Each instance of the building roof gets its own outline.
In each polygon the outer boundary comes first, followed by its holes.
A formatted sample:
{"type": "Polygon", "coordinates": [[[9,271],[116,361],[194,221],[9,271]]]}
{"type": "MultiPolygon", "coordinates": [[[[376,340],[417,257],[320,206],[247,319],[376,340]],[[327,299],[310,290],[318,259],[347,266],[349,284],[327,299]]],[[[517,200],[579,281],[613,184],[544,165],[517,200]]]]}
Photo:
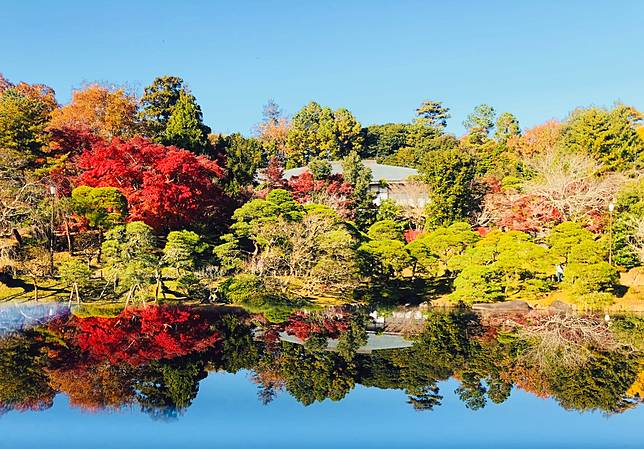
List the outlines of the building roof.
{"type": "MultiPolygon", "coordinates": [[[[411,168],[380,164],[373,160],[362,160],[363,164],[367,167],[371,169],[374,184],[383,181],[390,183],[402,182],[411,176],[418,175],[418,170],[411,168]]],[[[294,176],[299,176],[309,169],[306,166],[305,167],[301,167],[285,170],[283,177],[287,180],[294,176]]],[[[342,174],[342,161],[330,161],[332,170],[332,174],[342,174]]]]}

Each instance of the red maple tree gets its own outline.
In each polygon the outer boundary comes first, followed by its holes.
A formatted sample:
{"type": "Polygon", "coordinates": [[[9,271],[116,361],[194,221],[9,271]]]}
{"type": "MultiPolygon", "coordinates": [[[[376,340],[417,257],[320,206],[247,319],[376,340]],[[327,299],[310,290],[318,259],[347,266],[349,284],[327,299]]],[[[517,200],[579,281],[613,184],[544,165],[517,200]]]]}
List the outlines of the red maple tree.
{"type": "Polygon", "coordinates": [[[316,203],[325,204],[332,207],[337,210],[340,215],[345,218],[349,218],[350,212],[349,207],[351,204],[349,198],[352,192],[352,188],[350,184],[346,183],[340,174],[331,175],[324,179],[316,180],[310,171],[306,171],[298,176],[293,176],[288,182],[288,189],[299,203],[316,203]]]}
{"type": "Polygon", "coordinates": [[[543,233],[546,229],[555,225],[563,221],[563,218],[557,209],[551,206],[538,197],[525,195],[520,197],[512,203],[511,207],[502,218],[499,224],[500,227],[535,234],[543,233]]]}
{"type": "Polygon", "coordinates": [[[143,221],[157,230],[167,230],[181,228],[198,221],[202,222],[216,215],[226,198],[215,181],[222,176],[222,171],[218,164],[205,156],[197,156],[192,152],[175,147],[156,144],[139,137],[126,141],[116,138],[109,142],[100,141],[93,144],[91,150],[84,152],[79,159],[78,166],[82,172],[77,180],[77,184],[95,187],[115,187],[121,189],[128,201],[130,215],[129,219],[133,221],[143,221]]]}

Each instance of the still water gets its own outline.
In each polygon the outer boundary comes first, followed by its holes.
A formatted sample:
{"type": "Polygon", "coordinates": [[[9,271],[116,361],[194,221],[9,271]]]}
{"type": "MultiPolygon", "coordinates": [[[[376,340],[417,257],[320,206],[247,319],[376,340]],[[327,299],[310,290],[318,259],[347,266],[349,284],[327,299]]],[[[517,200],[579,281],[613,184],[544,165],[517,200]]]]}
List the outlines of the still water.
{"type": "MultiPolygon", "coordinates": [[[[638,384],[643,363],[632,342],[640,322],[632,319],[613,325],[610,336],[595,328],[598,337],[581,345],[562,346],[554,360],[534,351],[539,342],[532,333],[528,338],[493,319],[484,319],[469,312],[431,313],[417,321],[416,314],[402,314],[416,323],[390,319],[378,329],[366,312],[352,309],[294,313],[283,322],[271,322],[262,317],[242,312],[149,307],[108,317],[75,315],[65,310],[22,310],[0,316],[5,332],[0,338],[0,448],[277,448],[643,448],[644,407],[640,407],[638,384]]],[[[600,320],[582,324],[602,326],[600,320]]],[[[512,320],[530,322],[523,316],[512,320]]],[[[543,324],[543,317],[531,320],[543,324]]]]}

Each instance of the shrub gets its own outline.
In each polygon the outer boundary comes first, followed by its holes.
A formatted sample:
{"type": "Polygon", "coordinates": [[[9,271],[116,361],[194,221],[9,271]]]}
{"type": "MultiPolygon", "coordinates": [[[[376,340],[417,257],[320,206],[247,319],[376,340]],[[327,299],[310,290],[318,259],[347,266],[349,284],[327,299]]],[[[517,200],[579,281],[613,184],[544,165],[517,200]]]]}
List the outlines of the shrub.
{"type": "Polygon", "coordinates": [[[615,287],[619,279],[619,275],[616,269],[606,262],[602,262],[589,264],[583,263],[572,263],[567,266],[564,279],[564,287],[574,294],[580,294],[580,295],[598,292],[604,292],[610,290],[615,287]]]}
{"type": "Polygon", "coordinates": [[[404,239],[403,230],[401,225],[392,220],[383,220],[375,223],[370,227],[368,231],[368,235],[371,239],[376,240],[396,240],[403,241],[404,239]]]}
{"type": "Polygon", "coordinates": [[[179,290],[186,294],[188,298],[201,300],[208,298],[209,294],[202,284],[200,279],[192,273],[188,273],[183,275],[177,279],[177,286],[179,290]]]}
{"type": "Polygon", "coordinates": [[[280,322],[285,321],[300,304],[272,291],[259,276],[248,274],[241,274],[228,279],[220,286],[219,290],[223,299],[231,303],[240,305],[252,313],[262,313],[270,322],[280,322]]]}
{"type": "Polygon", "coordinates": [[[506,232],[494,231],[465,251],[462,255],[456,256],[450,264],[456,271],[460,271],[454,282],[455,291],[451,295],[452,300],[467,302],[486,302],[502,300],[512,296],[533,296],[538,293],[547,291],[550,286],[549,279],[555,266],[555,262],[547,249],[534,243],[528,235],[517,231],[506,232]]]}
{"type": "Polygon", "coordinates": [[[364,272],[375,278],[387,279],[402,275],[403,270],[411,266],[412,260],[403,242],[396,240],[372,240],[372,241],[364,243],[358,248],[358,253],[364,272]]]}

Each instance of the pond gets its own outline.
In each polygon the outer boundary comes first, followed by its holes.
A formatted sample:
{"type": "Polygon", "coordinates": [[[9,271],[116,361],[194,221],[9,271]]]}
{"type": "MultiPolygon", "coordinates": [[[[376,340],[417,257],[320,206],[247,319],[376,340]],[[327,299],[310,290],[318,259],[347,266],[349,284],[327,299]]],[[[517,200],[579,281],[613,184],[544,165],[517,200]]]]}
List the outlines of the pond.
{"type": "Polygon", "coordinates": [[[641,317],[614,317],[608,323],[601,317],[534,312],[500,316],[481,315],[468,310],[441,311],[405,309],[376,313],[356,306],[296,311],[283,322],[273,322],[261,315],[226,307],[139,307],[97,315],[95,311],[26,305],[0,308],[0,448],[122,448],[126,447],[183,448],[211,447],[238,448],[640,448],[644,408],[640,406],[644,382],[644,363],[640,351],[644,322],[641,317]]]}

